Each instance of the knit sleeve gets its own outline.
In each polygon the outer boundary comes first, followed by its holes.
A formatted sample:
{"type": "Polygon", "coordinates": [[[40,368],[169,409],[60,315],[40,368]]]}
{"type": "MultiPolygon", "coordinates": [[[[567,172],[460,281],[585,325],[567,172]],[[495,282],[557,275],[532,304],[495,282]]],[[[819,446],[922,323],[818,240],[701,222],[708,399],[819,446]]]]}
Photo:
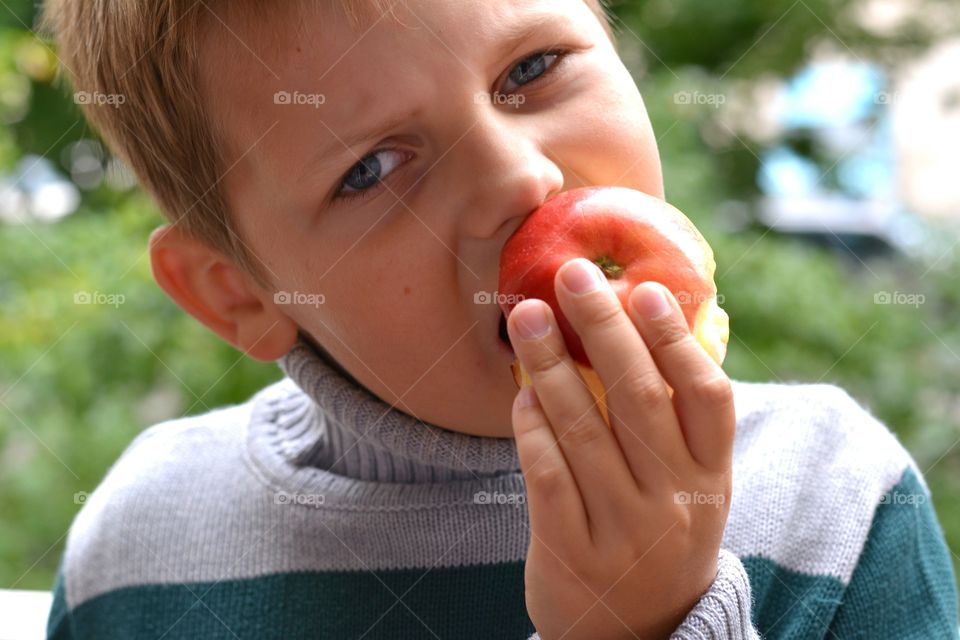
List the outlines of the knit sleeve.
{"type": "Polygon", "coordinates": [[[828,637],[854,637],[911,639],[958,638],[957,590],[950,553],[930,499],[929,491],[909,466],[899,483],[882,497],[873,517],[867,540],[829,629],[828,637]]]}
{"type": "MultiPolygon", "coordinates": [[[[751,623],[751,591],[748,575],[738,556],[722,548],[719,555],[717,575],[711,586],[689,613],[681,625],[671,634],[671,640],[759,640],[760,637],[751,623]]],[[[529,640],[540,640],[539,634],[535,633],[529,640]]]]}
{"type": "Polygon", "coordinates": [[[751,621],[751,608],[752,600],[750,584],[747,572],[738,557],[730,551],[721,548],[719,557],[717,576],[711,586],[671,636],[671,640],[757,640],[759,636],[751,621]]]}

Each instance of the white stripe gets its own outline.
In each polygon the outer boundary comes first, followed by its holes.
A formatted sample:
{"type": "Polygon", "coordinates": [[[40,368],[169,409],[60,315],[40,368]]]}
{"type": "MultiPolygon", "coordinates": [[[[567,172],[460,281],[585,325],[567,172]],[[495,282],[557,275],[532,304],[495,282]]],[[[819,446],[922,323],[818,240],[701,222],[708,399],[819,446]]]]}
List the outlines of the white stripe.
{"type": "Polygon", "coordinates": [[[915,463],[893,434],[840,387],[826,384],[737,383],[736,402],[739,429],[736,440],[733,495],[723,545],[741,557],[756,554],[803,574],[832,576],[848,584],[870,529],[873,515],[881,497],[900,480],[908,464],[923,478],[915,463]]]}

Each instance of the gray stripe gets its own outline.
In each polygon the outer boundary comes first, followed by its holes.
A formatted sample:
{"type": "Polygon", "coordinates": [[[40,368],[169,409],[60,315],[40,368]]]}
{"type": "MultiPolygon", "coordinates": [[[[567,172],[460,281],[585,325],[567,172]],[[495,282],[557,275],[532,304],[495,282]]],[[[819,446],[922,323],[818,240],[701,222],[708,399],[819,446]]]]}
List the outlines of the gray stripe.
{"type": "MultiPolygon", "coordinates": [[[[370,483],[335,475],[320,469],[294,466],[280,423],[303,409],[304,395],[288,378],[263,390],[248,403],[154,426],[135,440],[85,504],[69,533],[65,560],[67,595],[71,606],[118,587],[147,583],[174,583],[250,577],[269,572],[308,570],[356,570],[463,565],[523,560],[529,537],[525,507],[474,503],[478,490],[510,499],[524,494],[521,474],[491,471],[488,476],[443,483],[370,483]]],[[[906,465],[914,463],[893,436],[836,387],[734,383],[739,424],[734,459],[734,495],[723,545],[739,556],[759,554],[795,571],[834,576],[847,583],[862,547],[877,500],[897,481],[906,465]]]]}
{"type": "Polygon", "coordinates": [[[71,528],[66,549],[66,590],[69,607],[119,587],[148,583],[174,583],[245,578],[272,572],[319,570],[359,570],[466,565],[523,560],[529,540],[526,508],[475,503],[475,492],[523,495],[522,476],[518,473],[442,485],[365,483],[334,476],[321,470],[301,469],[279,476],[249,459],[242,435],[249,404],[195,418],[158,425],[142,434],[89,497],[71,528]],[[363,507],[363,494],[371,499],[363,507]]]}

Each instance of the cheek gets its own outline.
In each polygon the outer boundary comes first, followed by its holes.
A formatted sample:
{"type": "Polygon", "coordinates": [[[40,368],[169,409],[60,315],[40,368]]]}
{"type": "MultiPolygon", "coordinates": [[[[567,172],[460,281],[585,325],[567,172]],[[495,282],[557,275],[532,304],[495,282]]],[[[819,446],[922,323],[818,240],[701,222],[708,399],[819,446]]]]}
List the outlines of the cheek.
{"type": "MultiPolygon", "coordinates": [[[[325,306],[321,309],[306,309],[306,314],[321,313],[320,318],[332,328],[336,325],[353,336],[365,334],[392,336],[428,331],[442,318],[450,314],[454,303],[452,296],[439,296],[438,291],[451,291],[446,273],[436,265],[444,265],[448,262],[431,247],[414,245],[415,234],[396,228],[391,231],[397,235],[382,243],[368,236],[371,242],[333,251],[331,257],[306,259],[294,278],[305,289],[325,294],[325,306]]],[[[416,225],[422,230],[422,225],[414,219],[416,225]]]]}
{"type": "Polygon", "coordinates": [[[664,197],[661,166],[657,142],[641,95],[628,71],[618,60],[609,62],[608,71],[597,85],[596,106],[587,120],[592,132],[591,139],[598,145],[606,171],[602,183],[617,184],[629,186],[658,197],[664,197]]]}
{"type": "Polygon", "coordinates": [[[657,197],[663,197],[662,174],[657,144],[641,100],[634,89],[634,93],[626,92],[621,98],[609,91],[596,101],[588,100],[589,106],[579,110],[570,121],[577,124],[557,132],[564,144],[551,144],[552,149],[563,149],[566,165],[573,169],[574,174],[590,184],[614,184],[631,187],[657,197]]]}

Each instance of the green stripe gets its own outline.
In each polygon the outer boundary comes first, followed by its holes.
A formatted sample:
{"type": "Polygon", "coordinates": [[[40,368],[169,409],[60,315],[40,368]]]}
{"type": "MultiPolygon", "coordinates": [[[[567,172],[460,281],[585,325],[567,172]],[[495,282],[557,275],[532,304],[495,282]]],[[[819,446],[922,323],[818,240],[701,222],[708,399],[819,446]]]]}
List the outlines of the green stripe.
{"type": "MultiPolygon", "coordinates": [[[[58,576],[48,635],[53,639],[94,638],[100,640],[154,638],[347,638],[513,638],[525,640],[535,631],[524,607],[523,562],[452,568],[366,572],[308,572],[276,574],[251,579],[184,585],[151,585],[115,590],[80,605],[71,615],[65,616],[62,577],[58,576]]],[[[957,591],[950,555],[934,511],[916,475],[908,468],[900,482],[891,490],[876,511],[866,544],[848,589],[836,578],[798,573],[758,556],[742,557],[753,591],[753,622],[765,640],[784,638],[863,638],[932,639],[957,637],[957,591]]]]}
{"type": "MultiPolygon", "coordinates": [[[[437,637],[463,639],[512,638],[526,640],[535,630],[525,611],[522,562],[454,568],[331,573],[309,572],[277,574],[250,579],[183,585],[153,585],[115,590],[80,605],[72,614],[75,637],[101,640],[150,638],[259,639],[335,638],[396,639],[437,637]]],[[[64,633],[52,637],[63,639],[74,637],[64,633]]]]}
{"type": "Polygon", "coordinates": [[[900,482],[888,493],[876,512],[866,544],[831,631],[841,638],[885,638],[934,640],[940,638],[957,638],[958,619],[956,583],[950,553],[930,499],[914,472],[909,467],[900,482]]]}
{"type": "MultiPolygon", "coordinates": [[[[276,574],[252,579],[182,585],[152,585],[115,590],[82,604],[71,615],[76,634],[72,636],[64,620],[55,640],[76,638],[119,639],[157,638],[172,629],[164,638],[192,637],[217,638],[263,638],[432,638],[431,631],[441,638],[513,638],[525,640],[535,631],[524,610],[522,563],[460,568],[437,568],[427,573],[418,570],[380,571],[376,575],[360,572],[276,574]],[[397,601],[387,588],[403,598],[409,610],[397,601]],[[385,611],[382,621],[372,626],[385,611]]],[[[823,637],[837,605],[842,586],[837,579],[802,575],[762,558],[750,557],[744,560],[754,595],[754,623],[765,639],[823,637]]]]}
{"type": "Polygon", "coordinates": [[[838,605],[844,586],[838,579],[827,576],[812,576],[787,569],[768,559],[756,556],[749,556],[741,560],[749,576],[753,598],[753,623],[764,640],[784,638],[823,638],[838,605]]]}
{"type": "Polygon", "coordinates": [[[56,640],[69,640],[74,638],[70,625],[71,621],[66,603],[64,587],[63,562],[61,557],[53,590],[53,600],[47,622],[47,637],[56,640]]]}
{"type": "Polygon", "coordinates": [[[837,579],[826,576],[812,576],[787,569],[766,558],[752,556],[741,559],[749,575],[754,599],[753,622],[765,640],[784,638],[895,639],[899,640],[957,638],[957,591],[949,550],[929,499],[915,473],[908,467],[899,483],[886,493],[875,513],[865,546],[847,588],[837,579]]]}

